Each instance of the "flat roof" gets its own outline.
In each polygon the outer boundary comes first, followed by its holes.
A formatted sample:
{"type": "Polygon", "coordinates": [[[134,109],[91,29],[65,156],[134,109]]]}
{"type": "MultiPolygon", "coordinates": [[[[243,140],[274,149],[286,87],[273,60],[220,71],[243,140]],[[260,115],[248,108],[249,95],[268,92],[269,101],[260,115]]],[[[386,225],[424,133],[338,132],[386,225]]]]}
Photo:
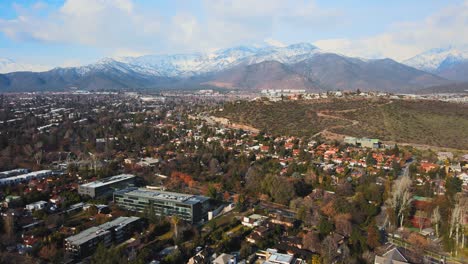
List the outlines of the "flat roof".
{"type": "Polygon", "coordinates": [[[26,180],[32,177],[34,178],[36,177],[43,176],[47,176],[52,174],[52,171],[50,170],[39,170],[41,171],[37,171],[19,175],[5,178],[0,179],[0,183],[2,182],[6,182],[18,180],[26,180]]]}
{"type": "Polygon", "coordinates": [[[178,193],[158,190],[144,188],[128,188],[123,190],[117,191],[116,193],[124,194],[130,196],[135,196],[150,199],[169,201],[182,203],[189,204],[194,204],[208,200],[210,199],[204,196],[178,193]]]}
{"type": "Polygon", "coordinates": [[[79,245],[97,237],[101,236],[110,232],[109,230],[113,228],[125,226],[131,223],[140,219],[139,217],[120,217],[116,219],[98,226],[89,228],[75,235],[66,238],[65,240],[70,243],[75,245],[79,245]]]}
{"type": "Polygon", "coordinates": [[[83,187],[94,188],[105,186],[108,185],[122,181],[130,179],[135,177],[134,175],[130,174],[119,174],[121,175],[117,175],[105,178],[91,182],[84,184],[80,185],[83,187]]]}
{"type": "Polygon", "coordinates": [[[291,263],[293,259],[293,255],[277,253],[273,253],[268,259],[268,260],[263,263],[280,263],[289,264],[291,263]]]}
{"type": "Polygon", "coordinates": [[[28,173],[29,169],[19,168],[17,169],[10,170],[8,171],[4,171],[0,172],[0,177],[6,177],[15,176],[21,174],[28,173]]]}

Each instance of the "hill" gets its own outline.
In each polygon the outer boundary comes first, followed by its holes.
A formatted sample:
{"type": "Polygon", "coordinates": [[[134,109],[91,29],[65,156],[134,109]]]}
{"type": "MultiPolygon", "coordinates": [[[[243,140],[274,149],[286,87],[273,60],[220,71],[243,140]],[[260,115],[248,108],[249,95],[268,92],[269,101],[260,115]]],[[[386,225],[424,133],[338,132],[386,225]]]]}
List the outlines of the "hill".
{"type": "Polygon", "coordinates": [[[261,102],[247,102],[226,104],[222,112],[216,112],[217,116],[228,118],[232,122],[248,125],[273,134],[311,137],[320,134],[326,137],[337,139],[337,135],[341,136],[372,137],[386,141],[461,149],[468,150],[468,137],[463,136],[468,129],[468,106],[464,104],[457,104],[434,101],[413,101],[377,99],[358,99],[354,100],[344,99],[336,99],[332,100],[310,101],[261,102]]]}

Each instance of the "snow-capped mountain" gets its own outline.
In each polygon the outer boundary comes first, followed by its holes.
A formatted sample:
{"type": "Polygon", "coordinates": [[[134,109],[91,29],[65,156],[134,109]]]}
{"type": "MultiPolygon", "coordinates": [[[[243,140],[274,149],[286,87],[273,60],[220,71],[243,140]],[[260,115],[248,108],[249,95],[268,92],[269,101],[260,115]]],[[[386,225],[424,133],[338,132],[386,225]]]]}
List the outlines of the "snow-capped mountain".
{"type": "Polygon", "coordinates": [[[44,71],[48,70],[51,68],[45,66],[39,65],[35,65],[19,63],[7,58],[0,58],[0,73],[4,73],[20,71],[34,71],[32,72],[44,71]]]}
{"type": "Polygon", "coordinates": [[[464,63],[468,61],[468,46],[461,46],[463,47],[458,47],[438,48],[429,50],[413,57],[403,62],[405,64],[418,69],[434,73],[438,73],[444,69],[450,68],[457,64],[464,63]]]}
{"type": "Polygon", "coordinates": [[[133,71],[151,75],[165,76],[169,77],[180,76],[189,76],[202,74],[210,72],[215,72],[243,64],[249,65],[266,61],[276,61],[287,64],[294,63],[303,60],[312,56],[321,51],[316,47],[307,43],[301,43],[283,47],[269,46],[258,48],[259,47],[242,46],[220,50],[210,53],[200,53],[167,55],[149,55],[138,57],[127,57],[111,59],[106,59],[104,63],[115,64],[119,62],[124,63],[133,71]]]}
{"type": "Polygon", "coordinates": [[[259,90],[264,89],[301,89],[320,91],[337,89],[348,90],[376,90],[398,92],[418,89],[434,85],[443,85],[448,81],[435,75],[399,63],[389,59],[375,60],[365,60],[324,52],[309,43],[300,43],[284,47],[272,46],[255,47],[249,46],[240,46],[207,53],[197,53],[166,55],[149,55],[137,57],[105,58],[95,63],[79,67],[57,68],[44,72],[14,72],[0,75],[0,91],[34,91],[65,90],[69,87],[77,87],[84,89],[197,89],[211,87],[217,87],[223,89],[259,90]]]}

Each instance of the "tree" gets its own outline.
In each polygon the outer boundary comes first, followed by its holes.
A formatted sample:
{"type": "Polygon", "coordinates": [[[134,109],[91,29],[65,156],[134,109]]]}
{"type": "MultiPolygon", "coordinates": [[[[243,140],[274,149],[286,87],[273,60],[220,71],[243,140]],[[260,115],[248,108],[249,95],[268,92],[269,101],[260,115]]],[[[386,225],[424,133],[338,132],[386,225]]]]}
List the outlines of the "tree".
{"type": "Polygon", "coordinates": [[[320,259],[319,255],[313,255],[312,259],[311,260],[311,264],[320,264],[322,263],[320,259]]]}
{"type": "Polygon", "coordinates": [[[412,195],[410,189],[412,182],[409,176],[405,175],[395,181],[392,189],[392,193],[390,198],[388,199],[386,203],[388,207],[392,208],[399,221],[396,225],[402,227],[404,222],[404,218],[409,211],[412,200],[412,195]]]}
{"type": "Polygon", "coordinates": [[[250,244],[245,242],[241,244],[240,252],[240,256],[242,259],[246,259],[251,253],[252,255],[252,248],[250,244]]]}
{"type": "Polygon", "coordinates": [[[381,245],[380,240],[380,234],[378,229],[374,222],[372,224],[368,226],[367,231],[367,244],[369,247],[369,248],[373,249],[381,245]]]}
{"type": "Polygon", "coordinates": [[[373,153],[371,152],[370,152],[367,154],[366,161],[367,166],[372,166],[377,164],[377,160],[373,157],[373,153]]]}
{"type": "Polygon", "coordinates": [[[105,244],[100,243],[97,247],[95,252],[92,256],[91,259],[91,263],[94,264],[118,264],[122,263],[122,264],[127,262],[126,258],[122,256],[122,254],[118,249],[111,247],[113,248],[106,248],[105,244]]]}
{"type": "Polygon", "coordinates": [[[446,186],[445,184],[446,190],[446,195],[449,197],[453,197],[456,193],[461,192],[461,187],[463,182],[457,177],[448,177],[446,180],[446,186]]]}
{"type": "Polygon", "coordinates": [[[318,233],[312,232],[307,232],[303,237],[303,242],[304,248],[305,248],[312,252],[318,252],[320,248],[321,244],[321,242],[318,233]]]}
{"type": "Polygon", "coordinates": [[[331,235],[329,235],[323,240],[321,250],[321,255],[323,256],[325,264],[326,263],[333,263],[333,260],[337,257],[338,253],[338,249],[337,245],[334,241],[331,235]]]}
{"type": "Polygon", "coordinates": [[[453,238],[457,251],[459,247],[463,249],[465,245],[465,230],[464,221],[468,213],[468,196],[460,197],[456,198],[456,203],[451,215],[450,220],[450,225],[449,238],[453,238]]]}
{"type": "Polygon", "coordinates": [[[88,208],[87,212],[89,216],[94,216],[98,213],[98,209],[96,205],[92,205],[88,208]]]}
{"type": "Polygon", "coordinates": [[[174,237],[176,241],[179,237],[178,228],[178,226],[181,220],[177,215],[173,215],[171,218],[171,222],[173,226],[174,237]]]}
{"type": "Polygon", "coordinates": [[[318,228],[319,231],[322,236],[323,237],[324,237],[330,234],[334,229],[333,223],[326,218],[327,217],[322,217],[320,222],[318,228]]]}
{"type": "Polygon", "coordinates": [[[7,214],[4,218],[3,225],[4,231],[6,235],[7,241],[8,239],[7,243],[14,241],[15,237],[15,224],[14,215],[10,214],[7,214]]]}
{"type": "Polygon", "coordinates": [[[53,244],[48,244],[50,245],[43,246],[39,252],[39,256],[44,259],[49,260],[49,261],[53,259],[57,253],[58,252],[57,247],[53,244]]]}
{"type": "Polygon", "coordinates": [[[439,224],[441,220],[440,209],[439,211],[439,206],[436,206],[433,211],[431,219],[431,221],[435,226],[436,236],[439,237],[439,224]]]}
{"type": "Polygon", "coordinates": [[[209,185],[208,188],[208,197],[209,197],[215,200],[217,199],[218,193],[216,189],[213,185],[209,185]]]}
{"type": "Polygon", "coordinates": [[[415,252],[418,257],[420,257],[424,255],[424,251],[428,249],[429,243],[424,237],[414,232],[413,232],[409,235],[408,240],[408,241],[411,246],[413,250],[413,252],[415,252]]]}
{"type": "Polygon", "coordinates": [[[351,234],[352,230],[352,226],[351,219],[352,217],[350,213],[347,213],[343,214],[337,214],[335,217],[335,222],[336,232],[337,232],[345,236],[349,236],[351,234]]]}

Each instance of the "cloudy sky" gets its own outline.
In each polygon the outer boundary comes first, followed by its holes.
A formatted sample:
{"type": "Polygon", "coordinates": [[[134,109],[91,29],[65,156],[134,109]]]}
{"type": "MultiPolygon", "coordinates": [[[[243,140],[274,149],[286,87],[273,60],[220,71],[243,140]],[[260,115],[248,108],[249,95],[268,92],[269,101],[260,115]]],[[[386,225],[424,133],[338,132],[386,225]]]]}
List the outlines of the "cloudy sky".
{"type": "Polygon", "coordinates": [[[12,0],[1,0],[0,5],[0,58],[8,58],[24,63],[52,66],[73,66],[91,63],[103,57],[132,56],[152,54],[181,53],[199,51],[205,52],[237,45],[284,45],[301,42],[310,42],[322,49],[347,55],[368,58],[388,57],[401,61],[431,48],[464,45],[468,44],[468,1],[412,0],[377,1],[373,0],[297,0],[169,0],[165,1],[135,0],[12,0]]]}

